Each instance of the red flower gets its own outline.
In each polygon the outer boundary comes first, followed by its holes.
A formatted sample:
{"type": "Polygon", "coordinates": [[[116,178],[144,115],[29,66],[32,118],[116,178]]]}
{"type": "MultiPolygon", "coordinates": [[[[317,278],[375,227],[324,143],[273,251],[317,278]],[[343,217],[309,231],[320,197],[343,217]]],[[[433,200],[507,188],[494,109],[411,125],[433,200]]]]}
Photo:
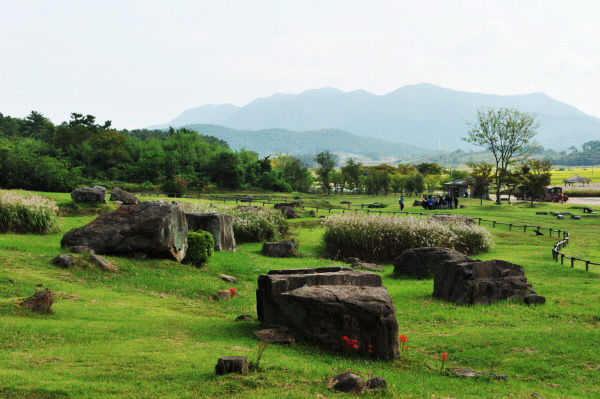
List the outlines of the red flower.
{"type": "Polygon", "coordinates": [[[402,334],[399,336],[399,340],[404,343],[405,342],[407,341],[407,336],[406,336],[402,334]]]}
{"type": "Polygon", "coordinates": [[[409,346],[407,345],[403,348],[406,350],[410,349],[409,348],[409,346]]]}
{"type": "Polygon", "coordinates": [[[360,347],[356,344],[353,344],[353,348],[356,350],[360,349],[358,348],[360,347]]]}
{"type": "Polygon", "coordinates": [[[444,361],[448,359],[448,355],[445,351],[443,354],[442,352],[442,360],[444,360],[444,361]]]}
{"type": "Polygon", "coordinates": [[[373,348],[373,345],[369,344],[371,345],[368,345],[368,348],[373,348]]]}
{"type": "Polygon", "coordinates": [[[232,293],[236,292],[236,288],[231,288],[228,290],[232,293]]]}
{"type": "Polygon", "coordinates": [[[346,336],[343,336],[342,339],[343,341],[347,341],[350,339],[346,336]]]}

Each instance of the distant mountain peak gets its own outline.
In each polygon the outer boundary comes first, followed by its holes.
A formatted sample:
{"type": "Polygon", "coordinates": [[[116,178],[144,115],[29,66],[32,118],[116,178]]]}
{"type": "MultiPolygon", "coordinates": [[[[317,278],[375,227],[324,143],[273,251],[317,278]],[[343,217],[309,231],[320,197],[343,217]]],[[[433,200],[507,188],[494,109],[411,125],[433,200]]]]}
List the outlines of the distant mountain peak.
{"type": "Polygon", "coordinates": [[[422,147],[430,147],[432,138],[447,150],[468,147],[461,139],[467,132],[465,121],[474,119],[478,108],[503,106],[517,108],[525,112],[535,113],[541,125],[537,139],[543,146],[559,149],[581,144],[592,139],[600,139],[600,119],[587,115],[574,107],[558,101],[543,93],[508,95],[486,94],[448,89],[428,83],[418,83],[404,86],[382,95],[377,95],[364,90],[343,91],[332,87],[310,89],[297,94],[278,93],[268,97],[258,98],[241,108],[230,104],[204,106],[188,110],[164,126],[182,126],[196,123],[220,125],[235,129],[254,130],[277,128],[298,131],[312,131],[320,129],[338,129],[360,135],[392,141],[403,142],[422,147]]]}

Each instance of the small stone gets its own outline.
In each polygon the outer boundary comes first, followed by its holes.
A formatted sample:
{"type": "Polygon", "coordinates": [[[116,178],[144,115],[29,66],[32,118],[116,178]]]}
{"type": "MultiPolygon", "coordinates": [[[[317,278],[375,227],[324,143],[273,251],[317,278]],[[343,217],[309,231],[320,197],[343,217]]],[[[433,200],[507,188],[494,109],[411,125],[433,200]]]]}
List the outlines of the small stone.
{"type": "Polygon", "coordinates": [[[75,263],[75,259],[70,255],[66,254],[61,254],[52,259],[52,263],[57,266],[65,268],[67,268],[71,266],[75,263]]]}
{"type": "Polygon", "coordinates": [[[361,394],[365,389],[365,381],[361,377],[351,373],[344,373],[333,377],[331,383],[334,391],[341,392],[350,393],[354,393],[361,394]]]}
{"type": "Polygon", "coordinates": [[[467,208],[467,205],[463,204],[462,205],[461,203],[460,208],[463,209],[467,208]]]}
{"type": "Polygon", "coordinates": [[[237,283],[237,279],[234,277],[229,275],[223,274],[219,274],[218,276],[223,280],[227,282],[233,283],[237,283]]]}
{"type": "Polygon", "coordinates": [[[247,314],[243,314],[239,316],[233,321],[241,321],[252,320],[252,316],[247,314]]]}
{"type": "Polygon", "coordinates": [[[316,217],[316,212],[314,210],[310,210],[312,211],[309,211],[309,215],[312,217],[316,217]]]}
{"type": "Polygon", "coordinates": [[[87,259],[92,263],[97,265],[104,270],[109,271],[118,271],[118,267],[116,266],[106,259],[98,255],[94,254],[90,254],[89,258],[87,259]]]}
{"type": "Polygon", "coordinates": [[[500,380],[507,381],[508,377],[505,375],[497,374],[490,372],[482,372],[456,367],[450,367],[446,369],[454,376],[461,378],[476,378],[484,376],[490,376],[495,379],[500,380]]]}
{"type": "Polygon", "coordinates": [[[49,313],[54,313],[51,309],[54,299],[54,294],[50,289],[46,288],[46,289],[35,292],[32,296],[24,300],[20,305],[21,306],[27,308],[32,312],[48,314],[49,313]]]}
{"type": "Polygon", "coordinates": [[[529,305],[536,304],[534,305],[541,304],[545,304],[546,300],[546,298],[542,296],[536,295],[530,295],[524,298],[524,303],[527,303],[525,304],[529,305]]]}
{"type": "Polygon", "coordinates": [[[236,291],[226,290],[218,290],[217,293],[217,298],[223,300],[225,300],[233,298],[238,296],[236,291]]]}
{"type": "Polygon", "coordinates": [[[387,383],[384,378],[380,377],[374,377],[367,380],[366,385],[366,389],[371,390],[383,390],[387,389],[387,383]]]}
{"type": "Polygon", "coordinates": [[[293,336],[289,334],[289,330],[285,328],[274,328],[270,329],[266,329],[255,331],[254,335],[261,341],[274,344],[286,344],[290,345],[294,344],[296,340],[293,336]]]}
{"type": "Polygon", "coordinates": [[[578,220],[582,219],[581,218],[581,216],[579,215],[571,215],[571,219],[578,220]]]}
{"type": "Polygon", "coordinates": [[[548,212],[536,212],[536,215],[548,215],[548,212]]]}
{"type": "Polygon", "coordinates": [[[45,286],[41,283],[39,283],[35,286],[38,287],[42,287],[45,286]]]}
{"type": "Polygon", "coordinates": [[[231,373],[246,373],[248,369],[247,358],[244,356],[226,356],[218,359],[217,365],[215,367],[215,371],[217,375],[223,375],[231,373]]]}
{"type": "Polygon", "coordinates": [[[18,285],[17,284],[14,280],[10,279],[8,280],[9,282],[10,283],[14,285],[18,285]]]}
{"type": "Polygon", "coordinates": [[[564,220],[564,215],[560,214],[556,216],[558,220],[564,220]]]}

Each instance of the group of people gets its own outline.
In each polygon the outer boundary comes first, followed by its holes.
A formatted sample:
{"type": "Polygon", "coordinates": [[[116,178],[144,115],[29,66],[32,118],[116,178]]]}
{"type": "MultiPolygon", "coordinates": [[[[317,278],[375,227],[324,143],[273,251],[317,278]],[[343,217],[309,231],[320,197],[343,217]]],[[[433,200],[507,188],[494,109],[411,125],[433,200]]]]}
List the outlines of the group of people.
{"type": "Polygon", "coordinates": [[[447,194],[444,198],[440,195],[436,196],[432,195],[423,195],[422,199],[421,204],[424,209],[432,210],[437,209],[458,209],[458,202],[459,202],[457,197],[452,198],[447,194]]]}
{"type": "MultiPolygon", "coordinates": [[[[452,198],[447,194],[444,198],[440,195],[436,196],[430,195],[423,195],[421,202],[421,206],[425,209],[431,210],[438,209],[457,209],[459,201],[457,197],[452,198]]],[[[402,195],[399,199],[399,206],[401,211],[403,211],[405,204],[405,200],[402,195]]]]}

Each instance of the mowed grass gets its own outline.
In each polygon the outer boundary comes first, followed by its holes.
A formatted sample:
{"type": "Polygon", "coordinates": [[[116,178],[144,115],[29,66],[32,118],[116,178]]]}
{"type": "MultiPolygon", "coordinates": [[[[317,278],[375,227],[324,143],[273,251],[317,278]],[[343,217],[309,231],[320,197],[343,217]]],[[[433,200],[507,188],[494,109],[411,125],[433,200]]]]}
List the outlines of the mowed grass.
{"type": "MultiPolygon", "coordinates": [[[[432,298],[433,280],[393,279],[393,265],[385,265],[384,282],[395,302],[400,332],[408,336],[409,354],[393,362],[376,362],[343,356],[306,345],[268,347],[262,360],[262,372],[220,377],[213,375],[218,356],[241,355],[255,359],[258,343],[252,333],[261,327],[257,321],[234,322],[238,314],[255,314],[256,277],[270,269],[337,265],[342,264],[319,258],[322,230],[317,219],[305,218],[293,221],[291,230],[300,244],[301,257],[293,259],[271,259],[260,255],[261,244],[242,243],[237,253],[216,253],[203,270],[160,259],[135,259],[108,256],[121,270],[115,274],[87,268],[59,269],[49,262],[55,255],[66,252],[59,247],[63,233],[91,221],[93,216],[60,218],[61,232],[50,236],[0,234],[0,398],[291,398],[346,397],[327,390],[326,378],[350,369],[366,377],[371,374],[385,377],[389,385],[387,397],[528,398],[534,393],[546,398],[600,397],[600,267],[593,267],[587,274],[578,263],[574,269],[553,262],[550,251],[557,237],[536,237],[533,233],[509,232],[507,227],[482,224],[493,233],[496,244],[492,251],[476,257],[482,259],[502,259],[524,265],[528,278],[540,295],[547,296],[547,305],[535,307],[506,302],[490,306],[460,307],[432,298]],[[439,375],[439,353],[449,352],[449,365],[508,374],[506,383],[487,379],[465,380],[439,375]],[[31,295],[39,283],[55,291],[54,315],[34,315],[14,305],[22,298],[31,295]],[[213,301],[210,295],[233,286],[241,296],[231,301],[213,301]],[[237,276],[238,284],[225,283],[217,277],[218,272],[237,276]]],[[[539,210],[569,209],[579,215],[583,211],[567,204],[541,204],[532,209],[523,204],[497,206],[468,199],[466,209],[446,211],[512,223],[525,223],[567,229],[573,240],[564,252],[600,261],[600,219],[562,220],[535,214],[539,210]]],[[[376,201],[389,204],[388,211],[396,207],[396,196],[377,197],[376,201]]],[[[374,197],[350,196],[352,203],[373,202],[374,197]]],[[[328,198],[332,204],[349,198],[345,196],[328,198]]],[[[406,210],[422,211],[409,205],[406,210]]]]}

